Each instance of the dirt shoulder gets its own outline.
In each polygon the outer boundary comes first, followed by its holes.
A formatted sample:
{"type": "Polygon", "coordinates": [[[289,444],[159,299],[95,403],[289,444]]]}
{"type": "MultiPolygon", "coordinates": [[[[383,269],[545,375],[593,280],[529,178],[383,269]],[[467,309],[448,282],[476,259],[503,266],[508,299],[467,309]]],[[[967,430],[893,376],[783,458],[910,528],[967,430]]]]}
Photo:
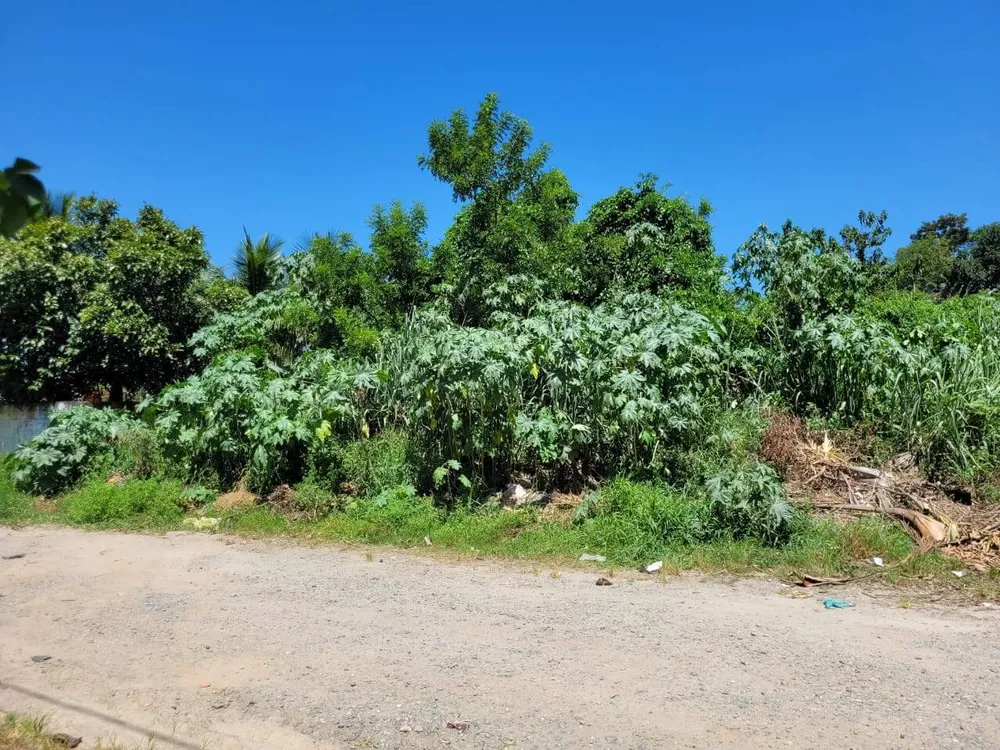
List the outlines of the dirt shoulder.
{"type": "Polygon", "coordinates": [[[792,598],[779,583],[757,580],[729,584],[690,577],[616,581],[612,587],[594,586],[600,571],[532,572],[494,564],[449,563],[392,552],[314,548],[195,534],[153,536],[36,528],[0,531],[0,556],[26,555],[0,562],[0,707],[26,712],[55,712],[54,729],[84,735],[89,744],[99,736],[135,741],[152,732],[158,748],[453,748],[868,747],[993,747],[1000,733],[997,682],[1000,677],[1000,609],[900,608],[896,596],[884,600],[841,589],[835,595],[857,601],[854,609],[824,610],[821,597],[792,598]]]}

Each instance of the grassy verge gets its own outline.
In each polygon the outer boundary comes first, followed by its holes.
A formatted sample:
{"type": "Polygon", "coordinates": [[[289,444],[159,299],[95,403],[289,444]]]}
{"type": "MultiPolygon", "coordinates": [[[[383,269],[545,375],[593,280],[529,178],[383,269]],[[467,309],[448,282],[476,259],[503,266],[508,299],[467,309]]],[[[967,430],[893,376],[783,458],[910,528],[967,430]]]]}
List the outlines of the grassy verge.
{"type": "MultiPolygon", "coordinates": [[[[914,544],[896,524],[875,516],[843,524],[798,513],[787,541],[776,547],[751,539],[697,538],[697,515],[686,508],[692,502],[656,486],[621,483],[615,486],[615,510],[577,522],[544,520],[536,509],[507,511],[495,506],[443,511],[426,499],[395,493],[376,500],[350,502],[346,507],[309,520],[292,518],[264,506],[233,513],[216,513],[210,506],[193,512],[219,517],[222,531],[253,538],[282,537],[309,542],[337,541],[424,550],[429,539],[434,549],[457,557],[539,561],[564,566],[574,564],[585,551],[607,557],[606,569],[630,569],[661,559],[665,573],[689,570],[742,575],[765,574],[777,576],[854,574],[875,571],[871,558],[880,556],[889,567],[906,559],[914,544]]],[[[16,490],[5,472],[0,472],[0,524],[58,523],[96,529],[159,531],[182,528],[191,494],[173,480],[131,480],[119,485],[93,481],[53,502],[39,503],[16,490]]],[[[916,584],[927,580],[989,598],[1000,593],[1000,570],[986,575],[970,571],[960,581],[950,573],[961,566],[953,559],[934,553],[914,558],[884,574],[882,580],[916,584]]]]}
{"type": "MultiPolygon", "coordinates": [[[[565,523],[541,521],[533,511],[502,511],[491,515],[459,511],[448,514],[414,514],[401,526],[389,517],[338,515],[315,521],[294,521],[263,507],[224,518],[221,528],[238,535],[255,538],[283,537],[312,541],[344,541],[419,550],[426,546],[425,537],[439,550],[446,550],[458,557],[542,561],[565,565],[575,564],[583,551],[605,555],[608,568],[630,569],[661,559],[666,573],[696,570],[716,574],[752,575],[765,573],[780,577],[792,577],[802,573],[833,576],[874,571],[872,558],[878,556],[889,566],[904,560],[913,548],[913,542],[897,525],[880,518],[868,518],[844,524],[824,519],[801,517],[788,543],[776,548],[750,540],[721,539],[698,542],[666,542],[627,549],[603,546],[601,532],[592,525],[575,526],[565,523]]],[[[992,576],[970,574],[960,582],[950,574],[957,562],[934,552],[911,560],[885,574],[884,578],[895,581],[921,580],[929,576],[955,587],[977,581],[1000,591],[1000,574],[992,576]]]]}

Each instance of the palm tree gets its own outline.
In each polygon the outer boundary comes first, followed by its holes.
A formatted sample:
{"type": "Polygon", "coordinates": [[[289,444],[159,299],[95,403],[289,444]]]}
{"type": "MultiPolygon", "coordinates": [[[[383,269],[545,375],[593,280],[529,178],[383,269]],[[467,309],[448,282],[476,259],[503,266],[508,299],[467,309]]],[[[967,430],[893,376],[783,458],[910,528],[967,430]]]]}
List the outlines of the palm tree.
{"type": "Polygon", "coordinates": [[[282,241],[266,233],[255,243],[244,226],[244,238],[237,247],[234,262],[237,282],[245,288],[252,296],[277,286],[280,280],[281,256],[282,241]]]}
{"type": "Polygon", "coordinates": [[[72,209],[76,201],[76,194],[72,192],[62,193],[54,193],[46,191],[45,201],[40,205],[39,218],[43,219],[56,218],[60,218],[64,220],[69,220],[72,209]]]}

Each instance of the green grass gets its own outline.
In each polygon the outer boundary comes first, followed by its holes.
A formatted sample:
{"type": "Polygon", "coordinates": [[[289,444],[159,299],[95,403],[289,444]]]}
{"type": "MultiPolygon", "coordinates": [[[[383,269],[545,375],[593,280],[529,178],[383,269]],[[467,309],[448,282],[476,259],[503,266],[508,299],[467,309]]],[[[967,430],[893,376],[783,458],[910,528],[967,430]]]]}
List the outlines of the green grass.
{"type": "Polygon", "coordinates": [[[183,516],[183,497],[184,489],[180,482],[172,480],[144,479],[134,479],[120,484],[110,484],[102,482],[90,483],[64,496],[60,502],[60,512],[67,522],[76,525],[122,528],[154,529],[176,527],[181,523],[183,516]]]}
{"type": "MultiPolygon", "coordinates": [[[[548,560],[563,563],[575,562],[582,552],[596,552],[607,556],[609,566],[636,567],[661,558],[667,571],[698,570],[715,573],[793,575],[797,573],[836,575],[873,571],[872,557],[881,556],[888,565],[904,560],[913,548],[913,542],[898,525],[881,518],[865,518],[845,525],[800,515],[788,543],[776,548],[751,540],[718,539],[710,541],[688,542],[669,537],[663,542],[648,534],[637,544],[613,545],[635,531],[635,518],[601,518],[579,525],[540,521],[533,510],[472,512],[463,508],[447,513],[434,508],[426,501],[413,499],[378,507],[366,505],[314,521],[294,521],[262,507],[223,519],[223,530],[251,537],[281,536],[319,541],[343,541],[404,548],[423,548],[425,535],[436,549],[450,551],[458,555],[520,560],[548,560]]],[[[929,573],[942,574],[956,567],[955,561],[933,554],[916,558],[888,575],[897,579],[929,573]]]]}
{"type": "MultiPolygon", "coordinates": [[[[594,504],[596,516],[575,524],[542,520],[534,509],[507,511],[494,505],[445,511],[405,491],[385,492],[375,498],[350,501],[343,510],[312,518],[294,519],[264,507],[222,516],[222,531],[250,537],[284,537],[312,542],[336,541],[425,550],[427,537],[436,551],[459,557],[538,561],[573,566],[582,552],[603,554],[610,569],[634,568],[661,559],[666,573],[690,570],[741,575],[764,574],[790,578],[804,573],[827,576],[873,572],[872,557],[879,556],[890,566],[906,559],[914,544],[898,525],[880,517],[868,517],[845,524],[797,513],[787,543],[774,547],[752,539],[699,536],[705,508],[663,486],[617,482],[605,498],[594,504]]],[[[118,486],[95,481],[65,495],[46,511],[37,509],[33,499],[15,490],[6,471],[0,471],[0,523],[11,525],[49,522],[96,528],[159,531],[182,528],[186,489],[174,480],[130,480],[118,486]]],[[[949,573],[961,566],[954,560],[935,553],[916,557],[884,573],[884,580],[907,582],[930,576],[948,585],[986,594],[1000,590],[1000,570],[994,576],[971,573],[960,581],[949,573]]]]}
{"type": "Polygon", "coordinates": [[[37,515],[33,498],[17,490],[12,477],[12,470],[7,456],[0,456],[0,524],[18,525],[31,522],[36,519],[37,515]]]}

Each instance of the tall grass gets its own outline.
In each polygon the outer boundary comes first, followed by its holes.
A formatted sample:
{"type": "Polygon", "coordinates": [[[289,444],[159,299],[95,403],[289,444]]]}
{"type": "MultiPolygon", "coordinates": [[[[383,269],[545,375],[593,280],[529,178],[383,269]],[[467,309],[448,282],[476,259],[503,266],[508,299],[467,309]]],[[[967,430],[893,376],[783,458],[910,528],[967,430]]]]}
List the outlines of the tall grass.
{"type": "Polygon", "coordinates": [[[935,476],[956,475],[971,478],[986,476],[1000,469],[1000,346],[1000,313],[995,306],[976,309],[973,322],[944,319],[902,332],[881,321],[871,321],[858,316],[838,315],[806,324],[795,335],[784,384],[794,402],[801,407],[810,403],[844,424],[866,422],[892,441],[897,449],[914,452],[927,472],[935,476]]]}

